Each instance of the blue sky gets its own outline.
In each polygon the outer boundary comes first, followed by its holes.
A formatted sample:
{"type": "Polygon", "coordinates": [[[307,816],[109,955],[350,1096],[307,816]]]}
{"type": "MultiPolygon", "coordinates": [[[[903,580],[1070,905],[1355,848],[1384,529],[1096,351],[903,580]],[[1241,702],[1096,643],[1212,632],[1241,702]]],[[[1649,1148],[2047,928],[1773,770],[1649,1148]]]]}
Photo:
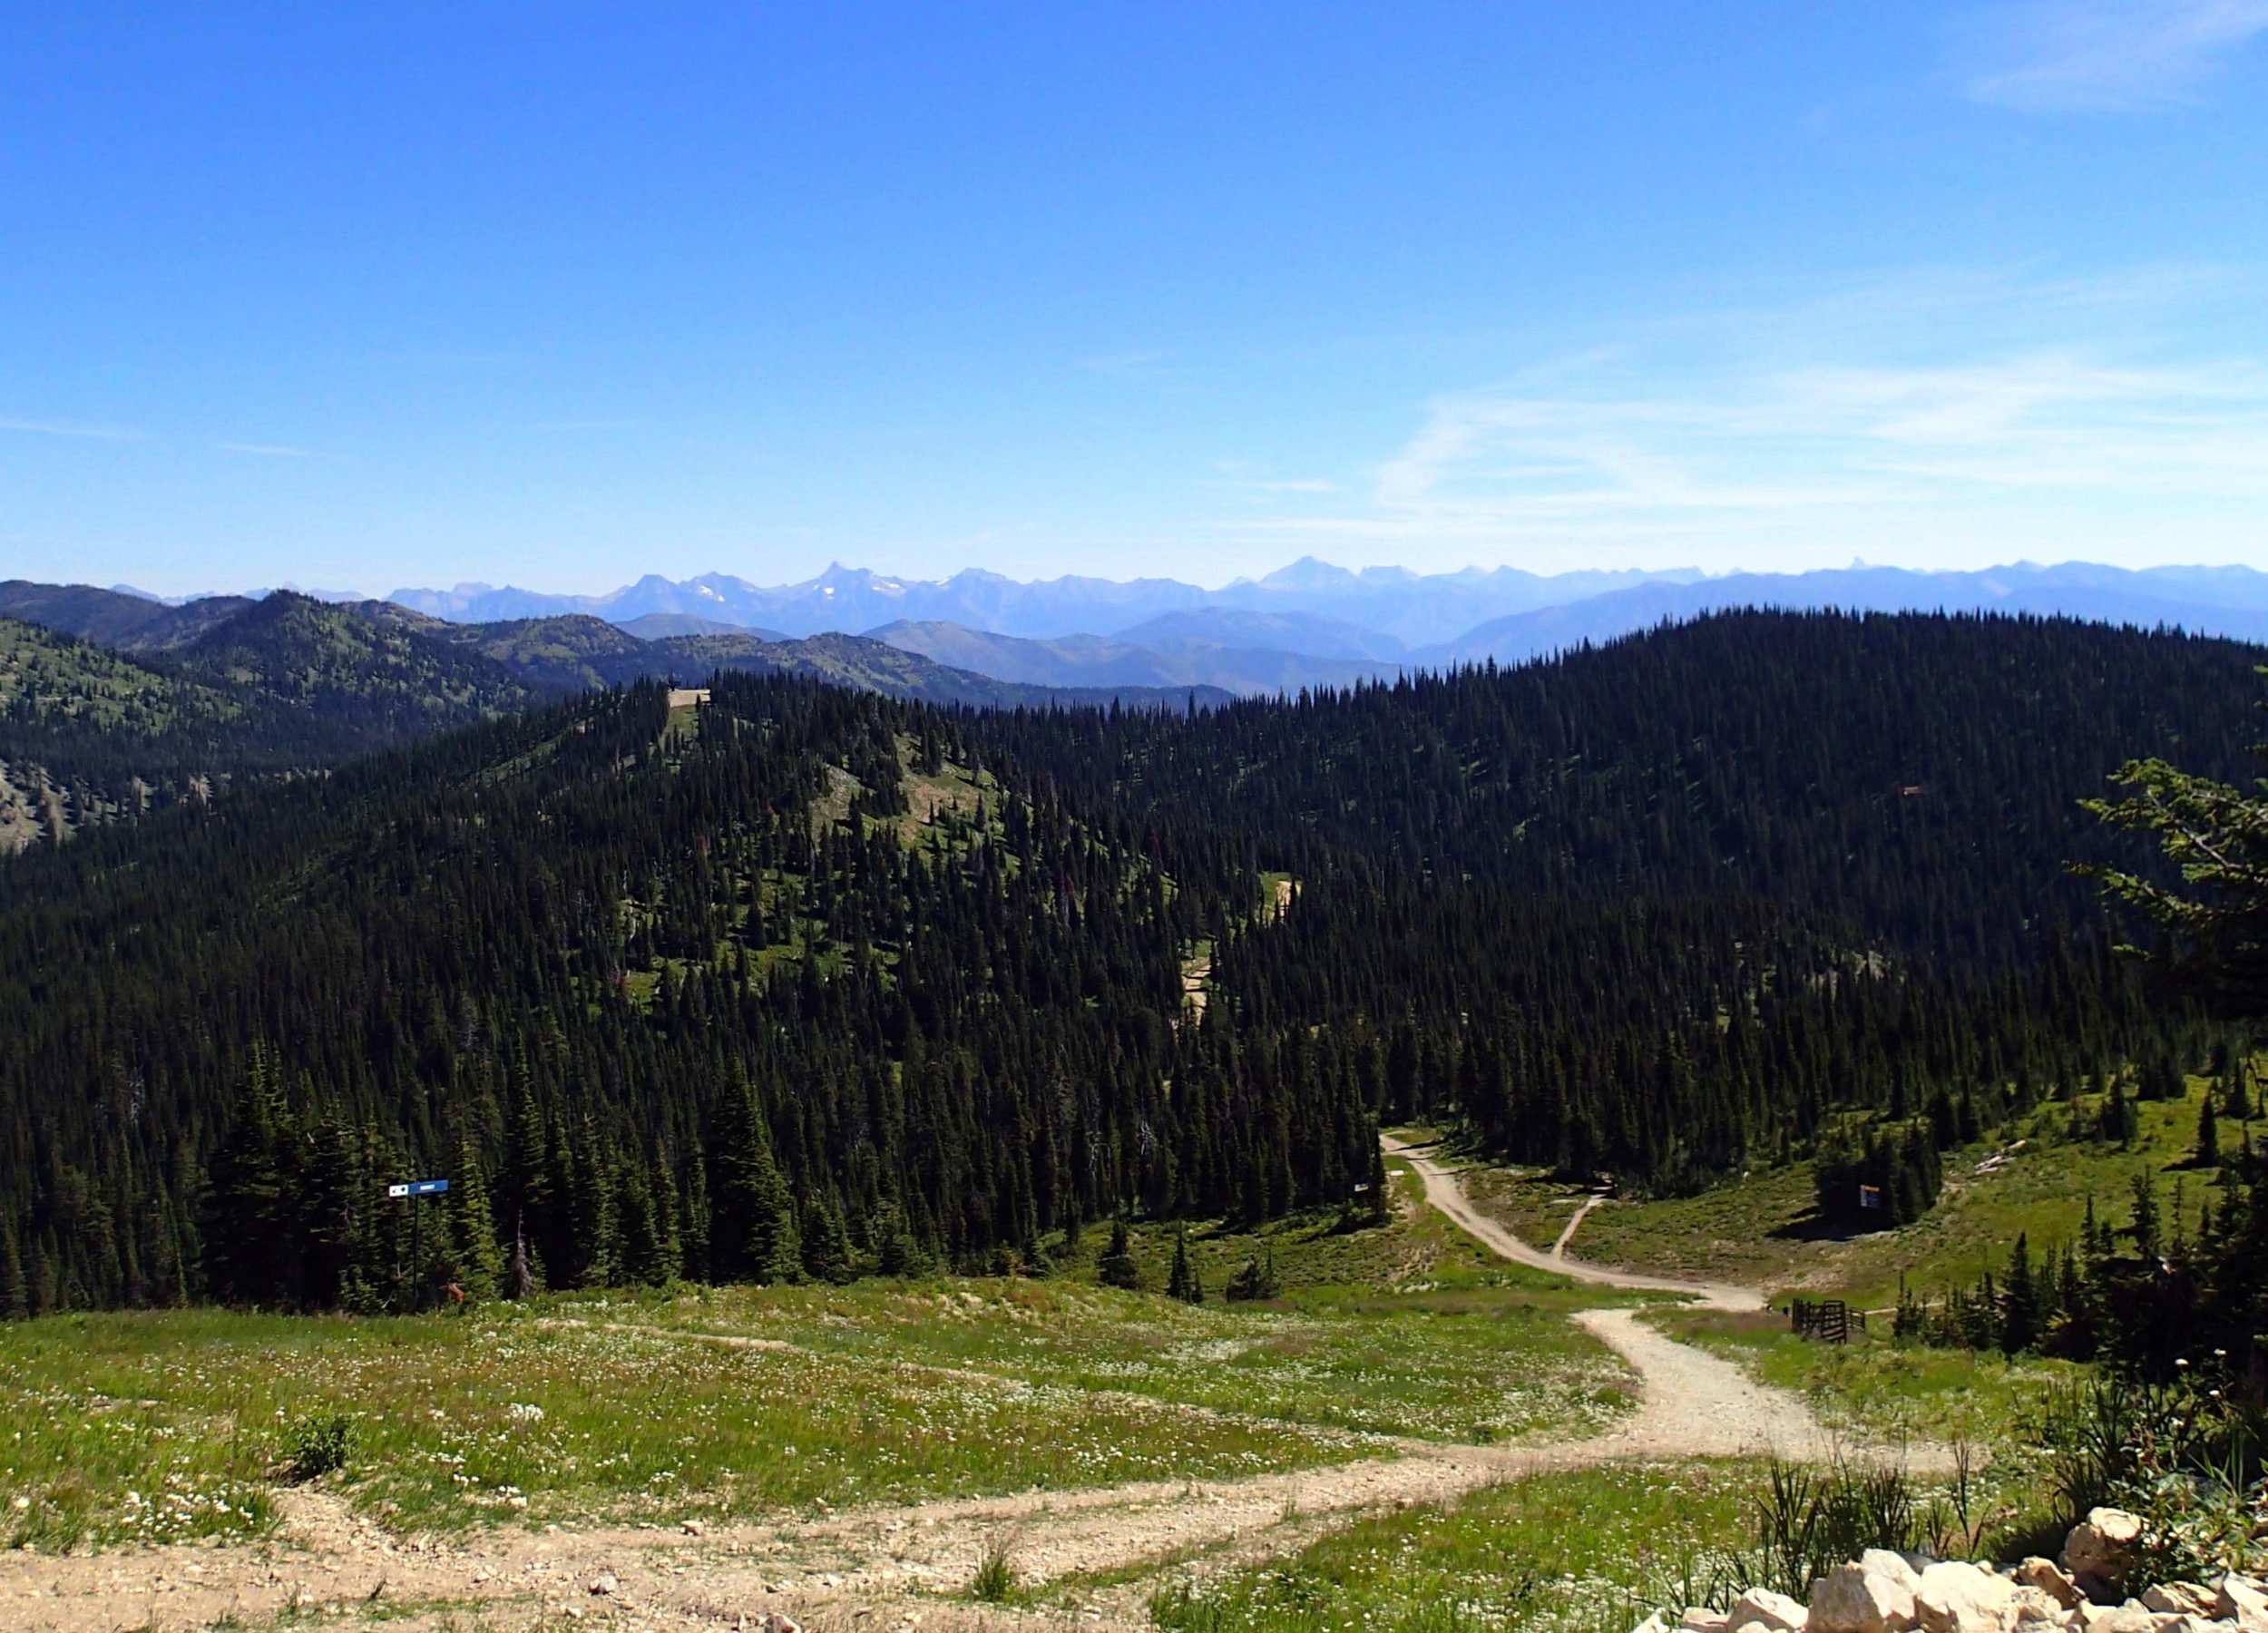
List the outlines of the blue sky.
{"type": "Polygon", "coordinates": [[[2044,5],[1384,5],[47,6],[0,17],[0,574],[191,589],[287,582],[370,591],[471,579],[594,591],[646,571],[798,579],[836,559],[898,572],[1167,573],[1216,583],[1311,552],[1347,564],[1742,567],[2078,559],[2268,562],[2268,0],[2083,0],[2044,5]]]}

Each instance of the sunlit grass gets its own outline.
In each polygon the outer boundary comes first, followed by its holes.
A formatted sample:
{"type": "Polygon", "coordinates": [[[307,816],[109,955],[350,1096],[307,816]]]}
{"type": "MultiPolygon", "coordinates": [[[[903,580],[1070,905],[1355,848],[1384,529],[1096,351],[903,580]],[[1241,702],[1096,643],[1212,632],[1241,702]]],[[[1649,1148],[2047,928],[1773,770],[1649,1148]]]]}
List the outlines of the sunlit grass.
{"type": "Polygon", "coordinates": [[[56,1319],[0,1330],[0,1432],[12,1437],[0,1486],[18,1543],[260,1530],[271,1521],[266,1481],[281,1477],[286,1425],[310,1415],[344,1411],[355,1423],[352,1462],[330,1479],[365,1510],[405,1529],[450,1528],[485,1518],[741,1516],[774,1510],[1184,1477],[1227,1477],[1375,1454],[1377,1447],[1336,1432],[1231,1418],[1080,1388],[832,1356],[731,1348],[601,1326],[546,1322],[543,1309],[500,1307],[464,1319],[313,1320],[205,1312],[56,1319]]]}
{"type": "MultiPolygon", "coordinates": [[[[1257,1237],[1198,1227],[1185,1232],[1191,1257],[1212,1296],[1198,1306],[1097,1286],[1092,1267],[1109,1231],[1094,1227],[1046,1281],[1001,1278],[909,1285],[866,1283],[846,1288],[738,1288],[637,1296],[611,1295],[600,1303],[602,1318],[792,1343],[824,1354],[986,1372],[1046,1386],[1114,1392],[1277,1423],[1464,1443],[1598,1432],[1631,1405],[1636,1383],[1614,1354],[1562,1316],[1600,1301],[1594,1292],[1500,1261],[1432,1213],[1408,1210],[1389,1226],[1340,1231],[1332,1214],[1276,1222],[1257,1237]],[[1286,1294],[1264,1305],[1227,1304],[1219,1295],[1230,1274],[1263,1243],[1274,1252],[1286,1294]]],[[[1178,1227],[1136,1226],[1133,1248],[1149,1289],[1162,1287],[1178,1227]]],[[[560,1315],[587,1315],[587,1301],[567,1299],[553,1306],[560,1315]]]]}
{"type": "MultiPolygon", "coordinates": [[[[1395,1453],[1388,1435],[1463,1442],[1595,1432],[1629,1405],[1630,1380],[1616,1358],[1559,1316],[1583,1299],[1555,1280],[1500,1265],[1432,1215],[1407,1211],[1390,1225],[1341,1232],[1331,1216],[1282,1222],[1267,1231],[1287,1292],[1270,1305],[1224,1305],[1217,1291],[1256,1239],[1207,1227],[1190,1240],[1217,1296],[1200,1306],[1096,1286],[1091,1273],[1102,1230],[1067,1247],[1052,1277],[561,1295],[445,1317],[347,1320],[206,1311],[70,1316],[0,1327],[0,1497],[6,1540],[41,1545],[261,1531],[273,1522],[273,1489],[308,1463],[307,1426],[346,1413],[346,1466],[320,1477],[363,1511],[405,1530],[585,1516],[728,1519],[786,1510],[1259,1473],[1395,1453]]],[[[1152,1283],[1162,1284],[1171,1230],[1139,1226],[1136,1246],[1152,1283]]]]}
{"type": "Polygon", "coordinates": [[[1520,1296],[1475,1292],[1370,1293],[1340,1299],[1315,1291],[1276,1307],[1182,1305],[1158,1297],[1073,1284],[990,1280],[946,1285],[816,1290],[739,1289],[626,1304],[562,1303],[562,1317],[625,1321],[680,1331],[780,1340],[846,1359],[987,1374],[1044,1388],[1119,1393],[1271,1423],[1454,1442],[1508,1440],[1540,1431],[1578,1434],[1599,1428],[1628,1406],[1631,1382],[1618,1361],[1580,1330],[1520,1296]]]}
{"type": "Polygon", "coordinates": [[[1694,1310],[1665,1310],[1651,1318],[1667,1334],[1738,1361],[1753,1376],[1805,1397],[1825,1423],[1876,1445],[1969,1440],[1982,1448],[2006,1450],[2022,1439],[2048,1390],[2084,1370],[2066,1362],[1896,1345],[1880,1322],[1845,1345],[1797,1337],[1784,1315],[1773,1311],[1747,1316],[1694,1310]]]}
{"type": "MultiPolygon", "coordinates": [[[[1946,1190],[1937,1208],[1911,1227],[1844,1237],[1813,1228],[1813,1181],[1808,1162],[1765,1169],[1686,1199],[1611,1200],[1589,1213],[1569,1252],[1599,1264],[1848,1297],[1864,1308],[1892,1305],[1901,1276],[1918,1290],[1937,1294],[2003,1266],[2019,1233],[2026,1234],[2035,1254],[2076,1239],[2090,1195],[2109,1221],[2124,1222],[2135,1177],[2148,1175],[2169,1221],[2179,1197],[2182,1217],[2194,1224],[2218,1175],[2188,1168],[2204,1080],[2193,1078],[2183,1100],[2136,1104],[2141,1134],[2130,1149],[2072,1134],[2073,1107],[2046,1104],[1991,1141],[1945,1155],[1946,1190]]],[[[1534,1172],[1476,1165],[1462,1176],[1474,1203],[1540,1246],[1549,1246],[1565,1226],[1578,1192],[1534,1172]]],[[[2221,1132],[2224,1149],[2236,1148],[2240,1129],[2231,1122],[2221,1132]]],[[[2077,1109],[2080,1121],[2091,1123],[2097,1107],[2091,1098],[2077,1109]]]]}
{"type": "Polygon", "coordinates": [[[1461,1629],[1628,1629],[1656,1605],[1700,1597],[1699,1560],[1738,1535],[1756,1472],[1744,1464],[1674,1463],[1537,1476],[1480,1492],[1452,1505],[1431,1505],[1361,1521],[1322,1537],[1291,1558],[1214,1577],[1198,1574],[1168,1583],[1152,1599],[1152,1619],[1168,1633],[1447,1633],[1461,1629]]]}

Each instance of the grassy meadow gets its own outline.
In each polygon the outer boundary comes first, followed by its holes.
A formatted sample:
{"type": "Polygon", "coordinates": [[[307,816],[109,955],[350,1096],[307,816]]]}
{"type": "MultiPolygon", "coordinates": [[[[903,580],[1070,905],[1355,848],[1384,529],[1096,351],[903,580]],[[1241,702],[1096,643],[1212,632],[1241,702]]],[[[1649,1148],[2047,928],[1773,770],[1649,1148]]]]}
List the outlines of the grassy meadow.
{"type": "Polygon", "coordinates": [[[1218,1572],[1193,1571],[1161,1586],[1150,1602],[1151,1619],[1167,1633],[1447,1633],[1480,1628],[1624,1633],[1657,1604],[1700,1602],[1707,1596],[1704,1557],[1740,1533],[1758,1472],[1745,1463],[1681,1462],[1540,1475],[1485,1491],[1460,1501],[1378,1515],[1330,1532],[1291,1557],[1218,1572]]]}
{"type": "MultiPolygon", "coordinates": [[[[494,1525],[738,1520],[943,1498],[1245,1475],[1403,1454],[1409,1441],[1479,1444],[1599,1433],[1632,1406],[1636,1380],[1566,1315],[1625,1296],[1503,1263],[1426,1208],[1399,1162],[1392,1222],[1359,1227],[1317,1214],[1242,1233],[1221,1225],[1133,1228],[1140,1291],[1100,1285],[1106,1226],[1054,1245],[1045,1276],[560,1294],[427,1318],[308,1318],[208,1310],[70,1316],[0,1326],[0,1544],[45,1550],[269,1532],[296,1455],[344,1419],[343,1465],[318,1477],[358,1511],[399,1533],[494,1525]],[[1274,1264],[1277,1297],[1227,1304],[1220,1290],[1254,1257],[1274,1264]],[[1197,1305],[1161,1294],[1178,1240],[1209,1295],[1197,1305]]],[[[1543,1474],[1442,1503],[1286,1532],[1291,1553],[1266,1562],[1203,1551],[1131,1577],[1161,1633],[1438,1633],[1480,1627],[1620,1633],[1655,1606],[1707,1599],[1713,1555],[1750,1530],[1765,1475],[1751,1462],[1686,1462],[1543,1474]]],[[[1795,1169],[1689,1202],[1608,1204],[1584,1222],[1582,1252],[1657,1267],[1861,1292],[1896,1276],[1968,1276],[2021,1227],[2051,1243],[2093,1185],[2107,1205],[2136,1170],[2195,1193],[2201,1176],[2174,1168],[2195,1114],[2188,1105],[2149,1106],[2135,1151],[2067,1144],[2041,1127],[1989,1174],[1964,1153],[1940,1214],[1905,1231],[1835,1244],[1804,1237],[1809,1175],[1795,1169]]],[[[2011,1524],[2029,1500],[2024,1432],[2044,1392],[2075,1368],[1892,1345],[1882,1329],[1840,1349],[1794,1338],[1776,1314],[1747,1317],[1662,1304],[1647,1319],[1804,1397],[1856,1442],[1969,1441],[1980,1453],[1976,1501],[2011,1524]]],[[[1573,1197],[1528,1176],[1478,1169],[1466,1187],[1537,1241],[1555,1237],[1573,1197]]],[[[1083,1590],[1069,1579],[1028,1609],[1083,1590]]]]}
{"type": "MultiPolygon", "coordinates": [[[[1584,1301],[1562,1283],[1497,1263],[1430,1212],[1404,1210],[1392,1225],[1342,1231],[1331,1217],[1279,1222],[1261,1236],[1192,1231],[1188,1248],[1214,1296],[1199,1306],[1096,1285],[1103,1228],[1070,1246],[1051,1276],[555,1296],[447,1317],[310,1318],[208,1310],[64,1316],[0,1326],[0,1541],[46,1547],[265,1531],[296,1440],[338,1415],[352,1424],[346,1466],[324,1477],[364,1512],[405,1531],[571,1518],[707,1519],[1155,1479],[1219,1478],[1396,1454],[1394,1437],[1470,1442],[1593,1431],[1629,1406],[1631,1381],[1615,1358],[1560,1316],[1584,1301]],[[1273,1254],[1284,1295],[1264,1304],[1224,1305],[1217,1290],[1254,1253],[1273,1254]]],[[[1162,1228],[1135,1232],[1146,1287],[1162,1287],[1174,1237],[1162,1228]]]]}
{"type": "Polygon", "coordinates": [[[2031,1356],[2015,1357],[1894,1343],[1881,1322],[1841,1346],[1796,1336],[1781,1313],[1738,1314],[1689,1309],[1663,1309],[1648,1317],[1663,1333],[1736,1361],[1753,1377],[1805,1398],[1824,1424],[1855,1441],[1891,1448],[1908,1443],[1970,1442],[1988,1456],[2004,1456],[2020,1445],[2048,1393],[2087,1370],[2072,1363],[2031,1356]]]}
{"type": "MultiPolygon", "coordinates": [[[[1575,1257],[1628,1269],[1734,1281],[1766,1288],[1846,1297],[1861,1308],[1885,1309],[1894,1305],[1901,1278],[1931,1296],[2001,1266],[2019,1233],[2027,1234],[2035,1254],[2075,1240],[2090,1195],[2107,1222],[2126,1221],[2135,1177],[2146,1174],[2158,1195],[2164,1217],[2195,1222],[2219,1176],[2191,1165],[2204,1079],[2191,1078],[2183,1100],[2136,1103],[2141,1131],[2130,1149],[2073,1132],[2074,1116],[2092,1124],[2096,1100],[2043,1105],[1999,1139],[1946,1154],[1944,1195],[1926,1217],[1902,1229],[1848,1237],[1823,1234],[1813,1227],[1813,1179],[1807,1161],[1759,1172],[1697,1197],[1659,1200],[1610,1200],[1589,1211],[1569,1251],[1575,1257]]],[[[1564,1227],[1581,1194],[1535,1172],[1478,1168],[1463,1177],[1474,1202],[1533,1241],[1548,1246],[1564,1227]]],[[[2236,1149],[2242,1130],[2232,1120],[2221,1127],[2223,1147],[2236,1149]]]]}

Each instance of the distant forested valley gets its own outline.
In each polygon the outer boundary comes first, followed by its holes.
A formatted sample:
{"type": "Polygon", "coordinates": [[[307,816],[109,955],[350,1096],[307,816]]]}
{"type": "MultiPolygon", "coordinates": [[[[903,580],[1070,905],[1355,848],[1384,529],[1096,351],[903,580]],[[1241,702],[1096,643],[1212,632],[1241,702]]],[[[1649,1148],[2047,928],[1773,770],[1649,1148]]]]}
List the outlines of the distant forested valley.
{"type": "MultiPolygon", "coordinates": [[[[2195,1065],[2227,1041],[2209,1022],[2149,998],[2076,861],[2145,861],[2080,807],[2124,760],[2156,754],[2231,781],[2252,774],[2260,650],[2220,640],[2026,619],[1729,612],[1540,662],[1211,709],[925,701],[776,672],[719,672],[692,707],[651,679],[556,700],[471,696],[437,736],[386,728],[380,750],[98,825],[0,864],[0,1314],[218,1299],[307,1308],[398,1306],[448,1281],[480,1295],[552,1286],[1047,1266],[1066,1229],[1119,1216],[1256,1220],[1377,1197],[1381,1123],[1438,1122],[1491,1153],[1658,1195],[1692,1192],[1757,1166],[1815,1156],[1828,1225],[1867,1187],[1893,1224],[1932,1206],[1941,1154],[2067,1088],[2195,1065]],[[414,1257],[392,1180],[448,1177],[414,1257]]],[[[112,712],[161,709],[168,731],[247,705],[224,681],[175,669],[217,702],[110,675],[112,712]]],[[[25,658],[46,680],[10,729],[58,731],[56,658],[25,658]]],[[[65,710],[79,743],[103,715],[65,710]]]]}

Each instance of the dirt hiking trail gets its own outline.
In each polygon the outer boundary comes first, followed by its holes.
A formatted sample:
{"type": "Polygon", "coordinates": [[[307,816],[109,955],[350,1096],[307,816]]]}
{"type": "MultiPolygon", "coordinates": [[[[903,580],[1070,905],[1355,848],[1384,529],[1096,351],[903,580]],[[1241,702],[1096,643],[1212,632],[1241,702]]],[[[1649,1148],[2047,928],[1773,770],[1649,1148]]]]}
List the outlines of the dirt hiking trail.
{"type": "Polygon", "coordinates": [[[1414,1145],[1391,1136],[1381,1136],[1386,1155],[1405,1159],[1421,1178],[1426,1201],[1478,1240],[1506,1259],[1576,1280],[1626,1290],[1656,1292],[1694,1297],[1701,1306],[1746,1313],[1765,1309],[1766,1302],[1757,1290],[1729,1284],[1697,1282],[1619,1271],[1565,1257],[1564,1248],[1581,1216],[1580,1210],[1551,1252],[1539,1250],[1472,1207],[1453,1174],[1414,1145]]]}
{"type": "Polygon", "coordinates": [[[1584,1199],[1573,1211],[1569,1222],[1554,1243],[1549,1255],[1556,1261],[1565,1259],[1567,1247],[1589,1213],[1597,1207],[1602,1198],[1595,1195],[1584,1199]]]}
{"type": "MultiPolygon", "coordinates": [[[[1398,1457],[1242,1480],[1149,1482],[1098,1490],[959,1500],[730,1526],[567,1526],[501,1530],[444,1540],[397,1537],[353,1514],[341,1498],[318,1489],[286,1492],[280,1534],[264,1544],[131,1550],[87,1556],[0,1555],[0,1628],[93,1633],[129,1628],[194,1628],[323,1610],[337,1615],[393,1604],[396,1626],[514,1630],[588,1619],[615,1628],[757,1628],[766,1614],[790,1616],[807,1628],[859,1633],[921,1628],[934,1633],[1031,1626],[1146,1627],[1144,1583],[1101,1588],[1030,1614],[974,1605],[961,1597],[987,1550],[1004,1546],[1023,1585],[1054,1583],[1189,1557],[1232,1560],[1284,1554],[1355,1511],[1442,1501],[1529,1473],[1622,1461],[1772,1453],[1814,1461],[1833,1454],[1836,1443],[1799,1399],[1750,1381],[1735,1365],[1647,1327],[1631,1307],[1582,1311],[1574,1318],[1637,1371],[1644,1393],[1637,1410],[1609,1434],[1520,1448],[1397,1442],[1398,1457]]],[[[1421,1177],[1425,1201],[1505,1259],[1614,1288],[1694,1296],[1708,1307],[1755,1311],[1764,1302],[1753,1289],[1628,1275],[1540,1250],[1473,1209],[1453,1174],[1405,1142],[1384,1142],[1421,1177]]],[[[720,1342],[721,1335],[674,1334],[693,1342],[720,1342]]]]}
{"type": "MultiPolygon", "coordinates": [[[[1545,1449],[1535,1455],[1549,1466],[1568,1466],[1625,1457],[1775,1455],[1803,1461],[1825,1461],[1839,1446],[1803,1402],[1784,1391],[1758,1384],[1730,1362],[1667,1337],[1639,1321],[1635,1308],[1581,1311],[1572,1318],[1620,1355],[1641,1376],[1643,1394],[1638,1413],[1608,1436],[1545,1449]]],[[[1410,1143],[1388,1136],[1382,1142],[1388,1155],[1406,1160],[1420,1179],[1426,1202],[1501,1257],[1556,1275],[1621,1290],[1672,1294],[1692,1297],[1700,1307],[1750,1313],[1765,1307],[1763,1296],[1754,1289],[1725,1284],[1690,1282],[1613,1270],[1566,1257],[1565,1246],[1589,1204],[1585,1203],[1549,1253],[1533,1247],[1473,1207],[1452,1172],[1410,1143]]]]}

